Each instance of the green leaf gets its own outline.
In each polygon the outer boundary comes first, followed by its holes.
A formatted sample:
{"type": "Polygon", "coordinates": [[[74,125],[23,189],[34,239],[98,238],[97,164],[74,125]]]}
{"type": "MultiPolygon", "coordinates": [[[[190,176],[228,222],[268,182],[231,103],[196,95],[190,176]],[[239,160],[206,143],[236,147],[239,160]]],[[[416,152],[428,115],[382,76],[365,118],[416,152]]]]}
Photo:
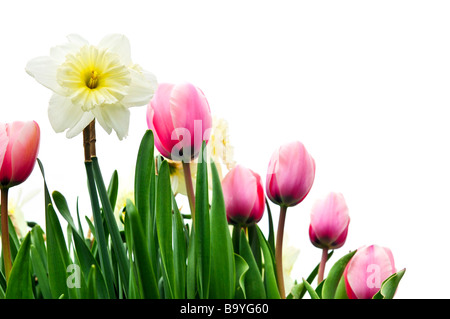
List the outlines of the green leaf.
{"type": "Polygon", "coordinates": [[[10,276],[7,287],[6,292],[6,299],[34,299],[34,296],[32,288],[31,276],[30,267],[31,269],[30,256],[30,250],[31,244],[30,233],[28,233],[23,241],[11,270],[10,276]]]}
{"type": "Polygon", "coordinates": [[[60,192],[56,191],[55,190],[52,194],[53,199],[56,207],[61,215],[68,223],[72,228],[72,229],[76,231],[77,229],[71,215],[67,202],[65,198],[60,192]]]}
{"type": "Polygon", "coordinates": [[[249,299],[265,299],[266,295],[263,280],[250,246],[246,238],[244,231],[241,231],[240,245],[240,249],[239,249],[241,257],[245,260],[248,266],[248,270],[246,274],[245,281],[245,287],[246,297],[249,299]]]}
{"type": "Polygon", "coordinates": [[[278,288],[273,260],[272,254],[270,250],[269,246],[261,231],[258,226],[258,235],[260,243],[261,248],[263,252],[264,264],[264,282],[266,290],[267,298],[272,299],[280,299],[280,296],[278,288]]]}
{"type": "Polygon", "coordinates": [[[170,181],[170,175],[168,162],[164,161],[161,166],[158,176],[158,182],[156,206],[156,220],[158,241],[160,250],[164,281],[166,289],[165,294],[166,298],[170,299],[179,297],[175,295],[175,283],[174,260],[172,246],[172,191],[170,181]]]}
{"type": "Polygon", "coordinates": [[[100,207],[98,199],[98,195],[96,189],[93,166],[93,162],[86,161],[85,165],[88,183],[88,187],[93,215],[94,226],[87,217],[86,219],[91,230],[95,236],[95,239],[97,244],[101,268],[104,274],[106,283],[108,288],[108,293],[111,298],[115,298],[116,296],[114,285],[114,278],[110,258],[108,251],[108,243],[106,239],[105,231],[103,225],[103,219],[100,211],[100,207]]]}
{"type": "Polygon", "coordinates": [[[151,262],[150,255],[144,231],[142,226],[140,217],[133,203],[127,198],[126,206],[127,214],[131,227],[131,232],[133,239],[133,250],[138,272],[142,285],[142,292],[144,298],[156,299],[160,296],[154,270],[151,262]]]}
{"type": "Polygon", "coordinates": [[[306,280],[302,278],[302,281],[306,289],[310,295],[311,297],[311,299],[320,299],[319,295],[316,292],[312,287],[306,280]]]}
{"type": "Polygon", "coordinates": [[[118,173],[115,169],[110,180],[110,182],[107,190],[108,196],[108,197],[110,200],[111,207],[115,207],[117,200],[118,192],[118,188],[119,184],[118,173]]]}
{"type": "Polygon", "coordinates": [[[174,268],[175,274],[176,296],[181,299],[184,299],[186,296],[186,272],[187,264],[186,266],[187,250],[186,235],[184,226],[183,222],[183,218],[178,209],[177,204],[172,193],[172,204],[174,212],[173,215],[173,229],[174,239],[173,237],[174,245],[174,268]]]}
{"type": "Polygon", "coordinates": [[[267,198],[265,198],[265,200],[267,211],[268,221],[269,229],[268,240],[267,238],[268,244],[272,252],[272,254],[275,254],[275,237],[274,232],[273,221],[270,207],[267,198]]]}
{"type": "Polygon", "coordinates": [[[246,299],[245,282],[245,276],[249,268],[249,267],[244,259],[240,256],[236,254],[234,254],[235,266],[235,284],[236,282],[235,289],[235,299],[246,299]]]}
{"type": "MultiPolygon", "coordinates": [[[[202,158],[198,163],[197,168],[195,202],[195,217],[194,221],[195,241],[195,254],[197,259],[197,264],[199,284],[198,291],[201,299],[207,299],[209,294],[210,272],[211,263],[210,240],[210,224],[209,211],[208,188],[207,167],[206,158],[202,158]]],[[[206,146],[205,142],[202,143],[202,154],[205,154],[204,150],[206,146]]]]}
{"type": "Polygon", "coordinates": [[[89,299],[98,299],[97,288],[97,269],[94,264],[89,269],[87,280],[87,293],[88,291],[86,298],[89,299]]]}
{"type": "Polygon", "coordinates": [[[69,296],[66,282],[67,275],[66,270],[68,265],[72,263],[69,256],[64,237],[58,218],[54,210],[52,205],[48,205],[46,213],[46,228],[47,250],[47,259],[49,278],[49,282],[53,297],[55,298],[63,294],[66,299],[69,296]]]}
{"type": "MultiPolygon", "coordinates": [[[[126,292],[129,286],[129,262],[127,258],[123,242],[119,231],[111,204],[104,183],[102,175],[100,169],[97,156],[92,158],[94,175],[95,181],[102,205],[106,222],[109,232],[111,239],[112,244],[118,263],[120,273],[120,277],[123,282],[123,286],[126,292]]],[[[98,227],[96,224],[96,228],[98,227]]]]}
{"type": "Polygon", "coordinates": [[[356,250],[347,254],[341,258],[334,264],[330,270],[326,279],[323,285],[322,294],[322,299],[334,299],[338,285],[341,279],[343,273],[348,263],[356,252],[356,250]]]}
{"type": "Polygon", "coordinates": [[[146,236],[150,236],[152,224],[150,201],[151,182],[149,184],[152,174],[152,168],[154,165],[154,138],[152,130],[147,130],[142,139],[140,145],[136,162],[135,179],[135,190],[134,194],[135,198],[135,205],[142,220],[143,229],[146,236]]]}
{"type": "Polygon", "coordinates": [[[33,269],[37,278],[38,286],[43,295],[44,299],[52,299],[52,295],[49,283],[47,272],[42,259],[36,247],[32,243],[30,253],[33,269]]]}
{"type": "Polygon", "coordinates": [[[349,299],[347,294],[345,284],[345,280],[344,276],[341,276],[341,278],[337,287],[334,299],[349,299]]]}
{"type": "Polygon", "coordinates": [[[197,259],[195,253],[195,244],[196,246],[195,237],[195,233],[192,229],[190,236],[188,247],[188,257],[187,261],[186,280],[186,290],[188,299],[192,299],[196,298],[198,292],[197,281],[197,259]]]}
{"type": "Polygon", "coordinates": [[[379,291],[374,295],[373,299],[393,299],[394,296],[396,292],[398,286],[406,270],[407,269],[403,269],[398,272],[393,274],[383,281],[383,282],[379,291]]]}
{"type": "Polygon", "coordinates": [[[85,281],[89,283],[89,275],[92,270],[91,268],[94,267],[96,272],[95,276],[96,284],[96,288],[98,291],[98,295],[101,298],[107,298],[108,296],[107,288],[103,274],[99,270],[99,266],[96,259],[95,259],[86,243],[81,236],[77,232],[73,232],[72,236],[74,241],[76,252],[80,265],[82,273],[85,277],[85,281]]]}
{"type": "Polygon", "coordinates": [[[211,161],[212,182],[213,190],[210,216],[211,252],[211,270],[209,298],[231,299],[234,295],[235,267],[235,263],[233,249],[233,245],[229,229],[226,215],[225,206],[220,179],[215,164],[211,161]]]}

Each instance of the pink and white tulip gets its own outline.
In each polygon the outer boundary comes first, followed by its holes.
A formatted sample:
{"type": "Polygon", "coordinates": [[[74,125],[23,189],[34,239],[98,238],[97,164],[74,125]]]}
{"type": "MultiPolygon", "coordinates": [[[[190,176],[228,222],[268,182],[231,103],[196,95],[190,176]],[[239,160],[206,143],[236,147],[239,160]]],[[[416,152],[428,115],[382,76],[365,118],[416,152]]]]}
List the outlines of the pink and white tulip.
{"type": "Polygon", "coordinates": [[[266,181],[266,191],[268,196],[271,201],[281,206],[289,207],[294,206],[302,202],[309,192],[313,184],[315,176],[315,162],[302,143],[297,141],[281,146],[272,156],[269,165],[266,181]]]}
{"type": "Polygon", "coordinates": [[[344,272],[344,276],[347,294],[350,299],[371,299],[379,290],[383,281],[396,272],[393,255],[390,249],[385,247],[381,247],[377,245],[372,245],[359,248],[348,264],[344,272]]]}
{"type": "Polygon", "coordinates": [[[313,245],[319,248],[326,249],[336,249],[342,247],[346,240],[350,219],[347,206],[343,194],[331,192],[323,199],[317,200],[312,209],[309,233],[310,239],[313,245]]]}
{"type": "Polygon", "coordinates": [[[263,216],[265,200],[261,177],[256,173],[251,170],[240,165],[238,165],[229,171],[222,181],[222,186],[225,203],[227,219],[230,224],[243,226],[247,226],[259,222],[263,216]]]}
{"type": "Polygon", "coordinates": [[[168,83],[160,83],[152,99],[148,105],[147,112],[147,122],[149,129],[153,130],[155,141],[155,145],[159,152],[166,158],[179,161],[189,162],[198,156],[201,150],[203,140],[208,141],[210,136],[212,124],[212,118],[210,108],[207,100],[204,94],[200,89],[189,83],[172,84],[168,83]]]}
{"type": "Polygon", "coordinates": [[[4,124],[0,122],[0,188],[4,189],[12,187],[25,181],[31,173],[35,165],[40,143],[40,129],[37,123],[33,121],[27,122],[20,122],[16,122],[4,124]]]}

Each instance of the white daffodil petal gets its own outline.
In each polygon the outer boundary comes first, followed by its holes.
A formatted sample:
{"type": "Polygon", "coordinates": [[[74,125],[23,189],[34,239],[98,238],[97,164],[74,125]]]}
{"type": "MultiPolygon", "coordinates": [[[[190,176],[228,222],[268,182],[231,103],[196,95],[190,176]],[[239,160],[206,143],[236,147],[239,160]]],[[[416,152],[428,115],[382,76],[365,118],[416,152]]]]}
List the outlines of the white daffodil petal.
{"type": "Polygon", "coordinates": [[[90,112],[83,112],[83,115],[76,125],[67,131],[66,136],[68,138],[72,138],[76,136],[82,132],[86,126],[90,124],[94,119],[94,115],[90,112]]]}
{"type": "Polygon", "coordinates": [[[125,65],[131,65],[131,52],[130,43],[128,39],[125,35],[119,34],[111,34],[106,36],[102,39],[98,45],[99,48],[107,49],[112,52],[120,56],[121,62],[125,65]]]}
{"type": "Polygon", "coordinates": [[[65,91],[57,82],[56,76],[58,65],[57,61],[47,56],[43,56],[32,59],[28,62],[25,68],[26,72],[31,76],[36,79],[39,83],[50,89],[56,93],[60,94],[64,94],[65,91]]]}
{"type": "Polygon", "coordinates": [[[55,132],[59,133],[71,128],[75,126],[80,120],[84,113],[81,108],[77,106],[72,103],[71,99],[57,94],[53,94],[50,100],[48,110],[48,115],[51,125],[55,132]]]}
{"type": "Polygon", "coordinates": [[[128,135],[129,125],[130,112],[127,108],[120,104],[113,105],[106,105],[102,107],[101,111],[107,125],[113,128],[118,137],[120,141],[121,140],[128,135]]]}
{"type": "Polygon", "coordinates": [[[79,35],[77,34],[69,34],[67,37],[67,38],[71,44],[72,43],[78,46],[78,48],[83,47],[81,46],[89,45],[89,42],[85,39],[79,35]]]}
{"type": "Polygon", "coordinates": [[[121,103],[126,107],[140,106],[148,104],[151,99],[152,98],[157,87],[156,77],[148,75],[148,71],[146,76],[146,74],[139,72],[133,69],[130,69],[131,80],[131,84],[128,89],[127,95],[122,99],[121,103]],[[150,82],[147,78],[152,80],[150,82]]]}
{"type": "Polygon", "coordinates": [[[95,117],[95,118],[105,131],[109,134],[111,134],[112,130],[112,128],[104,117],[103,114],[102,110],[101,112],[102,107],[97,107],[92,110],[92,112],[95,117]]]}

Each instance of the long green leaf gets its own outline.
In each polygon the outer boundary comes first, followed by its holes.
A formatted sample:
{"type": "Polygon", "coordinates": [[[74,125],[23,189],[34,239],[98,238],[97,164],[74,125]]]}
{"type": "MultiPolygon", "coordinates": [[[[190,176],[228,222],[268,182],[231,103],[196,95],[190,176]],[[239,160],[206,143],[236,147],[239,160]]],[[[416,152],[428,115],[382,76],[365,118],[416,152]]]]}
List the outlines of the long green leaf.
{"type": "MultiPolygon", "coordinates": [[[[194,221],[195,241],[195,253],[197,260],[198,277],[199,283],[198,291],[201,299],[207,299],[209,295],[209,289],[211,265],[210,228],[208,189],[207,164],[206,158],[202,158],[198,163],[197,167],[195,201],[195,217],[194,221]]],[[[205,142],[202,143],[202,154],[205,154],[204,150],[206,146],[205,142]]]]}
{"type": "Polygon", "coordinates": [[[65,198],[60,192],[56,191],[55,190],[52,194],[53,199],[56,207],[61,215],[68,223],[72,228],[72,229],[76,231],[77,229],[74,222],[69,209],[68,206],[67,202],[65,198]]]}
{"type": "Polygon", "coordinates": [[[164,161],[161,166],[158,176],[158,182],[156,206],[156,217],[157,233],[162,264],[163,266],[163,276],[165,283],[166,290],[165,293],[166,298],[177,298],[175,288],[175,282],[174,261],[172,245],[172,191],[170,181],[170,175],[168,162],[164,161]]]}
{"type": "Polygon", "coordinates": [[[329,272],[325,282],[324,282],[322,290],[322,299],[334,299],[338,285],[340,281],[346,266],[356,252],[356,250],[354,250],[339,259],[332,267],[329,272]]]}
{"type": "Polygon", "coordinates": [[[143,229],[146,236],[150,236],[152,223],[150,201],[150,197],[151,185],[150,181],[152,173],[152,166],[154,166],[154,139],[152,130],[147,130],[142,139],[140,145],[136,162],[135,177],[135,190],[134,194],[135,198],[135,205],[142,220],[143,229]]]}
{"type": "Polygon", "coordinates": [[[95,235],[95,239],[97,244],[101,267],[104,274],[108,289],[109,296],[114,299],[116,296],[114,285],[114,279],[112,267],[108,250],[108,243],[106,239],[105,232],[103,225],[103,219],[100,211],[100,207],[97,194],[94,176],[93,166],[92,162],[87,161],[85,164],[87,175],[88,187],[93,215],[94,225],[91,225],[90,221],[86,218],[88,224],[95,235]]]}
{"type": "Polygon", "coordinates": [[[148,247],[145,234],[142,227],[141,220],[133,203],[128,198],[127,200],[126,207],[128,219],[131,225],[131,233],[133,237],[133,250],[140,280],[141,279],[143,298],[158,299],[160,295],[158,289],[158,285],[153,267],[151,261],[148,247]]]}
{"type": "Polygon", "coordinates": [[[49,276],[49,282],[53,298],[59,298],[62,294],[65,299],[69,297],[66,281],[67,274],[66,271],[68,265],[72,263],[69,256],[64,237],[58,218],[54,210],[52,205],[48,205],[46,213],[46,228],[47,250],[47,260],[49,276]]]}
{"type": "Polygon", "coordinates": [[[97,156],[92,158],[95,182],[102,205],[105,218],[111,239],[112,244],[118,263],[120,273],[120,277],[123,282],[123,286],[126,292],[129,286],[129,262],[127,258],[124,246],[116,221],[111,204],[103,179],[99,165],[97,156]]]}
{"type": "Polygon", "coordinates": [[[115,169],[111,177],[109,185],[107,190],[108,196],[108,197],[110,200],[111,207],[115,207],[117,199],[118,193],[119,181],[117,169],[116,171],[115,169]]]}
{"type": "Polygon", "coordinates": [[[266,295],[262,276],[253,254],[250,246],[246,238],[244,231],[241,231],[240,246],[240,254],[244,259],[249,267],[246,275],[245,282],[245,290],[247,299],[265,299],[266,295]]]}
{"type": "Polygon", "coordinates": [[[261,231],[258,226],[258,235],[260,243],[261,248],[263,252],[264,264],[264,282],[266,290],[267,298],[272,299],[280,299],[280,294],[278,288],[273,260],[272,254],[270,250],[269,246],[261,231]]]}
{"type": "Polygon", "coordinates": [[[186,296],[186,272],[187,266],[186,262],[187,254],[187,250],[186,235],[184,226],[183,222],[183,218],[178,209],[176,200],[172,195],[173,217],[173,224],[174,248],[174,264],[175,276],[176,294],[177,298],[184,299],[186,296]]]}
{"type": "Polygon", "coordinates": [[[92,253],[86,243],[81,236],[77,232],[73,232],[72,236],[74,241],[77,256],[80,263],[81,270],[85,277],[85,281],[89,283],[89,275],[93,266],[95,267],[95,278],[96,282],[95,285],[98,292],[99,298],[107,298],[108,296],[107,288],[104,277],[99,268],[97,261],[92,254],[92,253]]]}
{"type": "Polygon", "coordinates": [[[212,161],[211,166],[213,192],[212,197],[210,223],[211,245],[211,270],[209,298],[231,299],[234,295],[235,282],[235,264],[232,239],[230,233],[226,216],[225,206],[220,179],[215,165],[212,161]]]}
{"type": "Polygon", "coordinates": [[[11,270],[10,276],[7,287],[6,292],[6,298],[11,299],[34,299],[34,296],[32,288],[31,275],[30,270],[31,266],[30,259],[30,250],[31,244],[30,233],[28,233],[23,241],[11,270]]]}
{"type": "Polygon", "coordinates": [[[44,299],[52,299],[51,291],[48,279],[47,271],[44,265],[40,255],[38,251],[34,245],[31,245],[30,253],[33,269],[37,278],[37,284],[41,292],[44,299]]]}

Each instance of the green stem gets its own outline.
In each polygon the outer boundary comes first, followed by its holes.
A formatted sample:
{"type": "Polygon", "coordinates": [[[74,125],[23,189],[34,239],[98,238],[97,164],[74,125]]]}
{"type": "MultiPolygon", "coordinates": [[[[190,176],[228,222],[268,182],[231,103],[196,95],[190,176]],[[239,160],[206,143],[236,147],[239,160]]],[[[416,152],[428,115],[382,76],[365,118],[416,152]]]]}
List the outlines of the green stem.
{"type": "Polygon", "coordinates": [[[191,210],[192,222],[194,226],[195,216],[195,198],[192,180],[190,166],[190,162],[186,162],[188,163],[182,162],[183,166],[183,170],[185,179],[186,189],[189,202],[190,210],[191,210]]]}
{"type": "Polygon", "coordinates": [[[234,251],[237,254],[239,254],[240,240],[240,235],[242,227],[239,225],[235,225],[233,226],[232,239],[234,251]]]}
{"type": "Polygon", "coordinates": [[[287,207],[285,206],[280,206],[280,215],[278,223],[278,228],[277,233],[275,253],[276,263],[276,267],[278,286],[281,298],[284,299],[286,298],[285,294],[285,290],[283,272],[282,255],[283,243],[284,229],[287,207]]]}
{"type": "Polygon", "coordinates": [[[8,188],[1,188],[1,226],[2,242],[2,246],[4,262],[6,281],[8,282],[12,266],[12,265],[9,236],[8,219],[8,188]]]}
{"type": "Polygon", "coordinates": [[[323,248],[322,253],[322,255],[319,267],[318,276],[318,284],[319,284],[323,281],[324,275],[325,267],[328,257],[328,250],[327,248],[323,248]]]}

